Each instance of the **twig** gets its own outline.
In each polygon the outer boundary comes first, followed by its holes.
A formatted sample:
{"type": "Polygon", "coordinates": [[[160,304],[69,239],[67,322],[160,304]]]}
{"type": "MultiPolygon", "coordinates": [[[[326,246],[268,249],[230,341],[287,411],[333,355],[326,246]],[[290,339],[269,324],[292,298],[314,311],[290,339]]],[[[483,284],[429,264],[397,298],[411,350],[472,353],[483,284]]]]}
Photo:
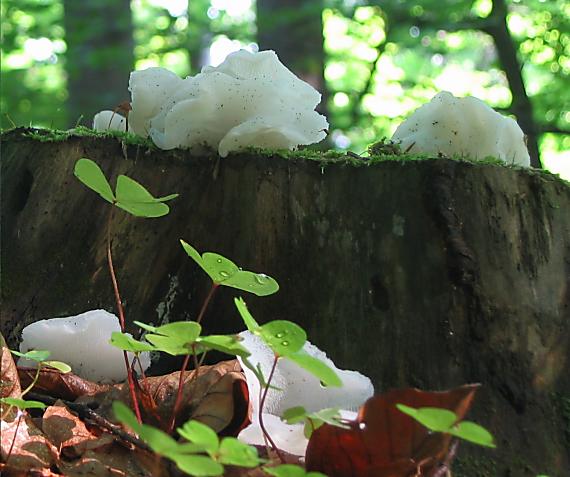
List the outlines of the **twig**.
{"type": "Polygon", "coordinates": [[[57,399],[40,393],[31,392],[27,395],[33,399],[49,405],[55,405],[58,400],[71,410],[78,414],[79,418],[85,421],[89,421],[98,427],[106,431],[124,441],[146,451],[152,450],[141,440],[123,430],[120,426],[112,423],[102,416],[97,413],[87,406],[82,404],[76,403],[61,399],[57,399]]]}

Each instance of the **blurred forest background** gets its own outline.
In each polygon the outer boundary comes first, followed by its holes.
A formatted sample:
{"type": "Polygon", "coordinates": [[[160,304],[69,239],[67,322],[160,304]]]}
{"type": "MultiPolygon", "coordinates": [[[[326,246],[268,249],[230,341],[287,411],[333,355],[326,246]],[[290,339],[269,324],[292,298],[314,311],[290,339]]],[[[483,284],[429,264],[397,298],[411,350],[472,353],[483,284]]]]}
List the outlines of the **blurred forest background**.
{"type": "Polygon", "coordinates": [[[324,94],[320,109],[329,117],[332,147],[361,153],[368,144],[390,134],[407,115],[442,89],[459,96],[475,95],[504,114],[514,115],[527,135],[532,161],[570,180],[570,2],[555,0],[211,0],[1,0],[2,55],[1,62],[1,126],[27,125],[68,129],[80,123],[90,125],[92,117],[99,110],[112,109],[129,98],[127,83],[131,70],[161,65],[183,76],[194,75],[206,64],[219,64],[228,53],[240,49],[275,49],[283,63],[324,94]]]}

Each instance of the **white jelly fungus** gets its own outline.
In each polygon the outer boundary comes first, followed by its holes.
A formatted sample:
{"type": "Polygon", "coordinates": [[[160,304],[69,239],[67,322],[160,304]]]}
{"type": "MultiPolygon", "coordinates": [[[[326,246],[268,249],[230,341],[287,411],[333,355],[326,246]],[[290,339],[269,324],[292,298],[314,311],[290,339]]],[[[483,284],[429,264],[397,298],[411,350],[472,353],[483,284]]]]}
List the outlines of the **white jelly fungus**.
{"type": "MultiPolygon", "coordinates": [[[[276,389],[269,389],[264,406],[264,422],[270,429],[271,437],[280,449],[295,455],[303,455],[308,440],[303,436],[303,424],[288,425],[278,418],[289,408],[303,406],[309,413],[327,408],[336,407],[344,410],[344,417],[352,416],[347,411],[355,411],[370,397],[374,394],[374,388],[369,378],[355,371],[339,370],[323,351],[307,341],[303,348],[304,352],[324,362],[337,373],[343,384],[343,387],[324,387],[316,377],[290,360],[279,359],[271,383],[276,389]]],[[[240,439],[251,444],[263,444],[263,438],[258,419],[260,385],[253,372],[239,359],[245,374],[253,410],[252,424],[239,434],[240,439]]],[[[275,355],[259,337],[247,331],[240,333],[242,343],[252,355],[247,360],[255,367],[259,365],[265,377],[269,376],[275,355]]]]}
{"type": "Polygon", "coordinates": [[[321,141],[325,138],[328,125],[326,118],[314,111],[322,96],[313,87],[298,78],[281,63],[274,51],[264,51],[256,53],[240,50],[229,55],[223,63],[216,67],[207,66],[197,75],[182,79],[164,68],[151,68],[131,73],[129,88],[131,92],[131,108],[128,120],[130,131],[144,137],[149,136],[160,149],[187,148],[196,150],[203,146],[216,147],[222,157],[246,147],[258,147],[292,149],[321,141]]]}
{"type": "MultiPolygon", "coordinates": [[[[50,350],[50,355],[48,359],[62,361],[70,365],[74,374],[89,380],[103,382],[118,382],[126,379],[126,369],[124,361],[123,352],[109,343],[112,332],[120,331],[119,319],[114,315],[103,310],[93,310],[74,316],[41,320],[24,327],[22,334],[22,341],[19,348],[21,353],[33,349],[50,350]]],[[[145,369],[150,365],[150,358],[148,353],[140,353],[141,366],[145,369]]],[[[21,359],[17,362],[19,366],[35,366],[35,362],[21,359]]],[[[129,353],[129,359],[133,360],[133,355],[129,353]]]]}
{"type": "Polygon", "coordinates": [[[93,119],[93,129],[97,131],[114,130],[122,131],[122,132],[126,131],[126,118],[119,114],[113,111],[108,110],[104,110],[96,114],[93,119]]]}
{"type": "Polygon", "coordinates": [[[402,150],[415,153],[442,154],[449,156],[457,155],[474,159],[497,158],[507,163],[526,167],[530,167],[530,160],[523,133],[515,120],[498,113],[478,98],[472,97],[458,98],[446,91],[442,91],[432,98],[430,102],[421,106],[395,130],[392,141],[400,144],[402,150]]]}

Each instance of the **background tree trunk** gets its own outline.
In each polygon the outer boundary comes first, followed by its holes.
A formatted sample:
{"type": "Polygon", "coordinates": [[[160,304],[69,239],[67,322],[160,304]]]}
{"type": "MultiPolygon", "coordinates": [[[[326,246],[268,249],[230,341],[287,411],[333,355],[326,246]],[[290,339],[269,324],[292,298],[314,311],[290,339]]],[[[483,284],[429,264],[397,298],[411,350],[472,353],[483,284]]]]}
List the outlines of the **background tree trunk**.
{"type": "MultiPolygon", "coordinates": [[[[371,377],[378,391],[407,386],[439,390],[471,382],[483,383],[471,418],[490,428],[497,438],[498,450],[492,451],[461,443],[454,476],[497,475],[535,476],[540,473],[563,476],[570,466],[570,372],[570,186],[548,173],[441,159],[361,162],[347,157],[336,161],[243,154],[221,160],[217,157],[192,157],[184,151],[165,152],[124,145],[112,138],[72,137],[62,142],[39,142],[17,129],[2,137],[2,332],[15,347],[22,327],[38,319],[76,314],[100,307],[114,312],[113,295],[105,260],[105,227],[111,207],[73,177],[74,163],[81,157],[93,158],[113,180],[122,172],[142,182],[156,195],[180,192],[169,216],[159,219],[135,219],[117,209],[113,219],[114,257],[128,319],[155,323],[195,318],[210,285],[206,276],[185,254],[177,242],[181,237],[202,251],[220,252],[247,269],[270,274],[280,282],[280,292],[269,297],[244,296],[257,320],[290,319],[304,325],[312,341],[326,351],[341,367],[357,369],[371,377]]],[[[244,328],[232,304],[236,289],[219,289],[204,320],[205,332],[237,332],[244,328]]]]}
{"type": "Polygon", "coordinates": [[[326,115],[326,103],[327,97],[324,76],[324,47],[322,15],[323,5],[322,0],[308,2],[304,0],[257,0],[257,22],[259,50],[271,49],[277,53],[281,62],[303,80],[309,83],[324,96],[317,110],[326,115]]]}
{"type": "Polygon", "coordinates": [[[94,114],[104,109],[113,110],[119,103],[130,100],[128,89],[129,74],[134,69],[133,42],[133,31],[130,4],[130,0],[98,0],[93,2],[72,0],[64,0],[64,23],[67,47],[66,58],[66,69],[68,76],[69,99],[67,105],[72,128],[82,116],[80,123],[90,125],[94,114]]]}

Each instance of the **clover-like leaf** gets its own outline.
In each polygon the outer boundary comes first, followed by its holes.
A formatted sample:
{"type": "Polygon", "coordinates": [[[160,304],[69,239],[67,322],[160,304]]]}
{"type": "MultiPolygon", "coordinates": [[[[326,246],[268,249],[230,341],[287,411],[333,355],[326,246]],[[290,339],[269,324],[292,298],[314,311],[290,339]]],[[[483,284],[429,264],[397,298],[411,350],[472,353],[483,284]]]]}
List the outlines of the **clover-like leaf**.
{"type": "Polygon", "coordinates": [[[45,409],[47,406],[43,402],[31,400],[25,400],[20,398],[8,397],[3,397],[5,398],[0,398],[0,402],[12,406],[16,407],[21,410],[33,408],[38,409],[45,409]]]}
{"type": "Polygon", "coordinates": [[[282,320],[275,320],[261,326],[259,334],[266,344],[271,348],[273,352],[280,356],[288,356],[301,350],[306,341],[306,332],[298,325],[290,321],[282,320]]]}
{"type": "Polygon", "coordinates": [[[218,451],[219,445],[219,440],[215,431],[208,426],[198,421],[190,420],[183,425],[182,427],[177,429],[178,433],[183,437],[192,443],[200,447],[209,454],[213,455],[218,451]]]}
{"type": "Polygon", "coordinates": [[[219,462],[226,465],[233,465],[252,468],[257,466],[261,463],[256,448],[246,444],[233,437],[226,437],[221,442],[219,449],[219,462]]]}
{"type": "Polygon", "coordinates": [[[487,447],[496,448],[492,434],[483,427],[471,421],[461,421],[448,432],[455,436],[479,445],[487,447]]]}
{"type": "Polygon", "coordinates": [[[77,161],[74,170],[74,174],[81,182],[94,191],[99,194],[102,198],[111,203],[114,203],[115,198],[109,183],[98,165],[92,160],[86,158],[82,158],[77,161]]]}
{"type": "Polygon", "coordinates": [[[415,408],[401,404],[397,404],[396,407],[402,412],[408,415],[429,429],[436,432],[449,432],[451,428],[457,421],[457,417],[455,413],[447,409],[429,407],[415,408]]]}
{"type": "Polygon", "coordinates": [[[239,336],[235,335],[209,335],[211,336],[198,337],[196,340],[197,343],[205,348],[212,349],[228,354],[242,357],[246,357],[251,354],[240,342],[239,336]]]}
{"type": "Polygon", "coordinates": [[[308,472],[303,468],[299,466],[291,464],[284,464],[279,466],[271,467],[264,467],[263,470],[267,473],[276,477],[326,477],[326,475],[319,472],[312,471],[308,472]]]}
{"type": "Polygon", "coordinates": [[[340,387],[343,385],[341,380],[335,371],[322,361],[308,354],[301,350],[299,352],[286,355],[284,357],[294,362],[299,366],[308,371],[319,379],[325,386],[340,387]]]}
{"type": "Polygon", "coordinates": [[[209,456],[195,455],[178,455],[170,457],[176,464],[179,469],[188,474],[193,476],[200,477],[218,476],[223,475],[224,470],[223,465],[213,460],[209,456]]]}
{"type": "Polygon", "coordinates": [[[136,216],[151,218],[165,216],[169,211],[169,207],[162,202],[177,197],[177,194],[158,199],[153,197],[143,186],[134,180],[124,175],[119,175],[116,188],[116,205],[120,208],[136,216]]]}
{"type": "Polygon", "coordinates": [[[256,333],[261,327],[253,317],[249,311],[244,300],[240,297],[233,300],[245,324],[249,331],[256,333]]]}
{"type": "Polygon", "coordinates": [[[234,262],[219,254],[211,252],[206,252],[200,255],[198,251],[189,244],[183,240],[180,240],[181,244],[187,255],[195,261],[209,276],[215,284],[220,285],[228,286],[260,296],[266,296],[274,293],[279,290],[279,286],[275,279],[264,274],[256,273],[240,269],[234,262]]]}
{"type": "Polygon", "coordinates": [[[64,374],[66,374],[72,371],[72,370],[71,366],[66,363],[59,361],[47,360],[49,361],[44,361],[43,360],[42,365],[50,367],[55,369],[59,371],[64,374]]]}
{"type": "Polygon", "coordinates": [[[10,350],[11,353],[19,357],[29,360],[39,362],[45,361],[51,355],[50,351],[44,350],[30,350],[24,353],[13,350],[10,350]]]}
{"type": "Polygon", "coordinates": [[[136,353],[144,352],[149,351],[153,351],[156,349],[151,344],[139,341],[126,334],[119,332],[113,332],[110,339],[109,343],[116,347],[125,351],[136,353]]]}

